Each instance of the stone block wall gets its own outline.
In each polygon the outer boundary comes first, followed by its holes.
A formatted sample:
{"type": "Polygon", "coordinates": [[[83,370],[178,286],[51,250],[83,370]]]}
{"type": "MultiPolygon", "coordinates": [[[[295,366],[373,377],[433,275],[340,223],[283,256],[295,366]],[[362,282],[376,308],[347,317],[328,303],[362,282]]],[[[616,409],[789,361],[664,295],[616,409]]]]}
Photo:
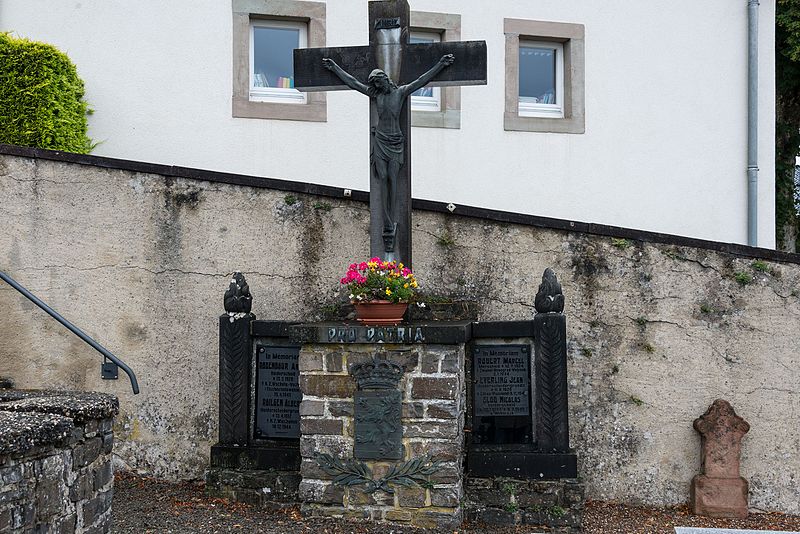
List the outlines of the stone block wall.
{"type": "Polygon", "coordinates": [[[584,485],[577,479],[547,480],[525,480],[509,478],[486,478],[468,477],[465,482],[465,497],[466,519],[483,523],[501,525],[523,524],[545,529],[549,532],[561,532],[568,534],[580,532],[584,500],[584,485]]]}
{"type": "Polygon", "coordinates": [[[114,479],[112,461],[113,438],[112,425],[118,406],[115,397],[95,394],[63,394],[51,392],[25,392],[4,389],[0,394],[0,532],[16,533],[31,532],[72,534],[109,532],[114,479]]]}
{"type": "Polygon", "coordinates": [[[410,346],[371,344],[336,345],[317,344],[304,346],[300,353],[300,386],[304,396],[301,406],[301,482],[299,492],[303,513],[309,515],[380,519],[426,527],[461,524],[462,518],[463,483],[460,464],[463,450],[463,431],[465,410],[464,345],[418,345],[410,346]],[[430,476],[427,487],[395,487],[394,494],[378,490],[371,494],[365,492],[363,485],[344,487],[334,484],[333,477],[320,468],[315,459],[318,453],[330,454],[341,459],[352,459],[354,447],[354,409],[353,396],[357,383],[347,372],[353,365],[372,360],[373,354],[400,364],[405,369],[399,388],[402,394],[403,458],[399,460],[363,460],[376,480],[397,463],[426,456],[441,462],[440,469],[430,476]]]}

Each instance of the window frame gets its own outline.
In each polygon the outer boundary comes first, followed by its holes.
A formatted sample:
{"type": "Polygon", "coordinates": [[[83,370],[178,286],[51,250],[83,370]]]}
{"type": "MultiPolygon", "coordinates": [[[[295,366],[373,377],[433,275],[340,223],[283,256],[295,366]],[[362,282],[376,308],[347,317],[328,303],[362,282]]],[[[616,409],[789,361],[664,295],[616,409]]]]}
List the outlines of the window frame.
{"type": "Polygon", "coordinates": [[[259,27],[264,28],[287,28],[299,30],[298,43],[298,48],[307,48],[307,38],[308,28],[307,23],[272,19],[251,19],[250,25],[249,48],[249,100],[256,102],[271,102],[291,104],[306,104],[306,94],[295,89],[271,87],[264,88],[254,86],[255,64],[255,29],[259,27]]]}
{"type": "MultiPolygon", "coordinates": [[[[411,127],[447,128],[459,129],[461,125],[461,88],[458,86],[436,87],[440,93],[439,110],[427,110],[419,108],[412,103],[411,116],[411,127]]],[[[410,33],[435,33],[440,35],[440,42],[461,41],[461,15],[457,14],[430,12],[410,11],[410,33]]]]}
{"type": "Polygon", "coordinates": [[[292,120],[322,122],[327,122],[327,98],[325,92],[315,92],[303,93],[304,103],[281,97],[281,92],[272,92],[272,98],[251,98],[253,72],[253,25],[305,24],[306,28],[306,38],[305,42],[307,47],[324,47],[326,43],[326,4],[322,2],[294,0],[283,0],[279,2],[255,2],[251,0],[232,0],[233,20],[232,50],[233,54],[232,97],[232,116],[237,118],[292,120]]]}
{"type": "MultiPolygon", "coordinates": [[[[412,112],[416,111],[431,112],[437,112],[441,111],[441,87],[432,87],[432,97],[427,97],[411,95],[411,106],[412,112]]],[[[409,38],[416,36],[426,38],[434,37],[434,42],[442,42],[442,33],[433,31],[411,30],[409,38]]]]}
{"type": "Polygon", "coordinates": [[[548,22],[506,18],[504,21],[506,68],[504,127],[505,131],[517,131],[580,134],[585,133],[585,27],[581,24],[548,22]],[[563,72],[562,115],[527,114],[524,109],[520,114],[519,81],[519,53],[520,43],[531,44],[546,43],[559,43],[562,47],[563,72]]]}
{"type": "Polygon", "coordinates": [[[519,46],[519,50],[526,48],[535,48],[550,49],[554,50],[555,60],[555,103],[551,104],[527,102],[525,97],[518,95],[518,113],[520,117],[564,118],[564,47],[562,43],[554,42],[521,40],[519,46]]]}

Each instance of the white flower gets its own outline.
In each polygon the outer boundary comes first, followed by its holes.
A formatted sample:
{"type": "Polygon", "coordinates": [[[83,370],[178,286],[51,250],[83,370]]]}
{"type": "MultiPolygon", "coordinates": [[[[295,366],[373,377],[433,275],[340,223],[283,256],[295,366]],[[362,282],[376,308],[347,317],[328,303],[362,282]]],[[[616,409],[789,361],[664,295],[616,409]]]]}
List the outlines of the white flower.
{"type": "Polygon", "coordinates": [[[425,308],[426,306],[424,302],[418,302],[416,303],[419,308],[425,308]]]}
{"type": "Polygon", "coordinates": [[[355,298],[354,294],[350,294],[349,296],[349,300],[350,298],[351,300],[355,298]]]}

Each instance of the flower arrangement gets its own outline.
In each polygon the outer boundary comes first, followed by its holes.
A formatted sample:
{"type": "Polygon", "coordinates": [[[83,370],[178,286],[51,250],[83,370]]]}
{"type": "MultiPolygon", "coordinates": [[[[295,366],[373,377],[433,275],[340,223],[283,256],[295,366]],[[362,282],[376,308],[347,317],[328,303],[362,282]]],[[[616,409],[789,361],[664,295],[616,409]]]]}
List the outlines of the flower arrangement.
{"type": "Polygon", "coordinates": [[[346,274],[340,281],[342,285],[346,285],[349,292],[349,298],[354,304],[379,300],[389,301],[393,303],[408,303],[414,300],[418,284],[413,273],[401,263],[393,261],[388,262],[375,257],[365,262],[351,264],[346,274]]]}

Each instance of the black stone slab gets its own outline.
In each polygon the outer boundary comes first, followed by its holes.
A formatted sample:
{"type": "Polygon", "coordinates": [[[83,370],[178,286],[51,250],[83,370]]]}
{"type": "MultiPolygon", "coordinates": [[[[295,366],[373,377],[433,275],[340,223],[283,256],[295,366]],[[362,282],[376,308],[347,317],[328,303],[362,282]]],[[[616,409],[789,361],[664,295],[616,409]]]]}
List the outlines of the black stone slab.
{"type": "Polygon", "coordinates": [[[312,323],[295,325],[290,328],[293,341],[299,343],[376,343],[399,344],[451,344],[466,343],[471,337],[471,321],[457,321],[455,322],[434,322],[406,323],[393,327],[368,327],[352,322],[342,322],[312,323]]]}
{"type": "Polygon", "coordinates": [[[401,459],[403,455],[401,414],[402,398],[401,392],[396,390],[367,390],[354,392],[354,405],[354,457],[361,459],[401,459]]]}
{"type": "Polygon", "coordinates": [[[573,453],[549,453],[518,451],[490,451],[470,450],[467,455],[467,469],[471,477],[493,477],[497,476],[536,479],[542,480],[547,479],[577,478],[577,456],[573,453]]]}
{"type": "Polygon", "coordinates": [[[256,337],[286,338],[290,337],[290,328],[298,322],[296,322],[261,320],[255,320],[251,322],[251,336],[256,337]]]}
{"type": "Polygon", "coordinates": [[[272,469],[284,471],[299,470],[301,458],[299,449],[299,445],[296,441],[284,447],[274,446],[249,446],[243,447],[220,445],[211,446],[211,467],[253,470],[265,470],[272,469]]]}
{"type": "MultiPolygon", "coordinates": [[[[399,85],[415,80],[433,66],[444,54],[453,54],[456,59],[453,65],[439,73],[428,85],[433,86],[485,85],[487,79],[486,68],[487,49],[484,41],[465,41],[459,42],[404,44],[401,81],[393,80],[399,85]]],[[[360,81],[365,83],[372,69],[377,68],[374,52],[369,46],[353,46],[349,47],[315,48],[294,49],[295,87],[302,91],[324,91],[349,89],[335,74],[324,67],[322,58],[332,59],[360,81]]]]}
{"type": "Polygon", "coordinates": [[[474,345],[472,357],[472,443],[477,444],[527,444],[533,441],[532,398],[530,365],[531,359],[531,345],[503,345],[474,345]]]}
{"type": "Polygon", "coordinates": [[[256,374],[255,421],[254,438],[259,439],[288,438],[295,439],[300,438],[300,425],[299,406],[302,399],[302,394],[299,388],[299,369],[298,365],[299,347],[260,345],[256,346],[256,374]]]}
{"type": "Polygon", "coordinates": [[[525,321],[477,321],[472,323],[472,338],[529,338],[533,337],[533,320],[525,321]]]}

